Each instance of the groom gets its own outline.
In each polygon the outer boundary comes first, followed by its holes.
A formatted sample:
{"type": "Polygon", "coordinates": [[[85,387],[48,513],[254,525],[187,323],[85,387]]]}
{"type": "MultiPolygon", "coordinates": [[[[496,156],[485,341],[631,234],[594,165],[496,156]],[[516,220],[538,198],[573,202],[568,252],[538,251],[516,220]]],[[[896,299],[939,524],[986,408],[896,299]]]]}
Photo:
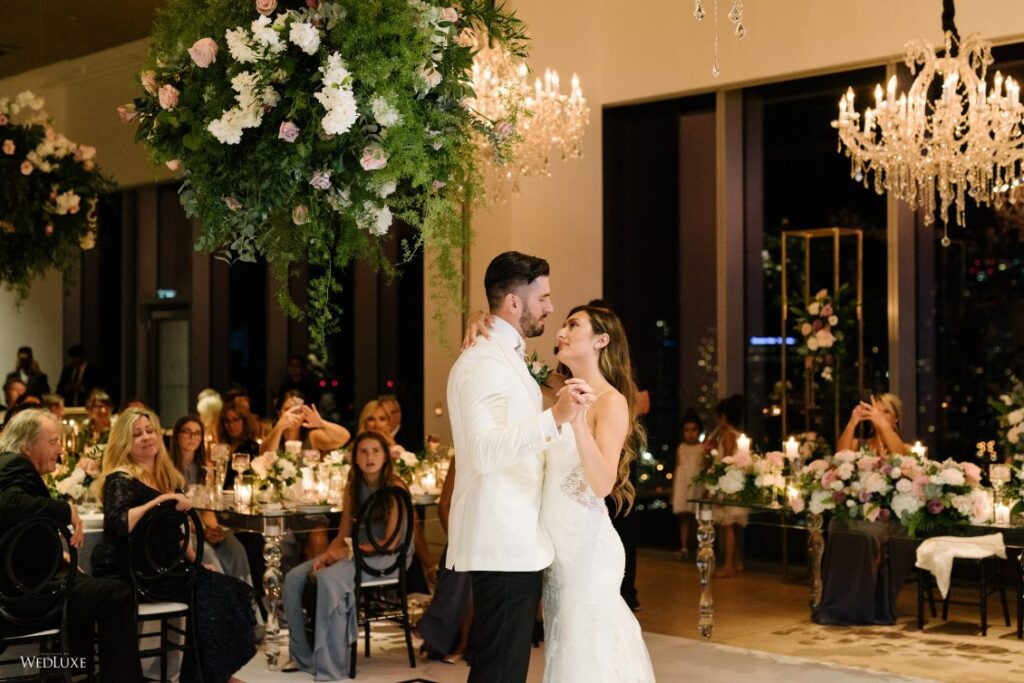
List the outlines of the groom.
{"type": "Polygon", "coordinates": [[[571,421],[593,399],[592,389],[580,380],[569,380],[551,409],[542,411],[541,390],[525,365],[525,339],[542,335],[546,317],[552,312],[547,261],[516,252],[504,252],[491,261],[485,274],[486,295],[495,323],[490,339],[480,338],[457,359],[448,379],[447,397],[458,465],[451,507],[447,568],[471,572],[475,613],[473,631],[478,645],[469,678],[470,683],[514,683],[526,680],[531,648],[531,636],[542,585],[541,571],[553,561],[552,543],[539,520],[546,446],[559,438],[561,426],[571,421]]]}

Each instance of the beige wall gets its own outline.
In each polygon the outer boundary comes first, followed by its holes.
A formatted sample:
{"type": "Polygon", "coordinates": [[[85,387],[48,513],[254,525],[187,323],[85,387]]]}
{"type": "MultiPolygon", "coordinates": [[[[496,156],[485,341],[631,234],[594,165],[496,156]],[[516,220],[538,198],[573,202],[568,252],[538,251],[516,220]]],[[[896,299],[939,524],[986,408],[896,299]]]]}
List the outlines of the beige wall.
{"type": "MultiPolygon", "coordinates": [[[[730,0],[719,0],[721,78],[711,77],[712,43],[711,0],[704,0],[710,16],[699,24],[692,18],[692,0],[633,0],[629,4],[607,0],[512,0],[533,37],[531,64],[538,70],[555,67],[565,78],[577,71],[591,106],[591,125],[585,141],[585,158],[576,164],[556,164],[551,178],[523,180],[519,196],[474,216],[476,239],[472,252],[470,308],[483,306],[482,272],[490,258],[506,248],[544,255],[552,264],[557,320],[571,305],[601,294],[601,109],[603,105],[669,97],[846,68],[899,58],[906,40],[913,37],[939,38],[941,3],[937,0],[756,0],[745,3],[747,36],[742,42],[733,37],[726,17],[730,0]]],[[[167,176],[147,163],[144,152],[133,144],[133,128],[119,125],[113,109],[136,94],[134,75],[147,50],[143,40],[110,50],[0,81],[0,94],[12,94],[27,86],[47,98],[50,112],[71,138],[99,147],[99,164],[123,186],[139,185],[167,176]]],[[[1024,3],[1017,0],[973,0],[959,3],[957,22],[962,34],[977,32],[997,42],[1019,41],[1024,35],[1024,3]]],[[[435,416],[433,407],[444,400],[444,382],[453,354],[428,337],[426,353],[425,421],[428,431],[442,431],[446,421],[435,416]]],[[[34,297],[28,306],[59,312],[59,292],[34,297]]],[[[553,346],[553,329],[534,345],[543,354],[553,346]]],[[[60,338],[60,315],[49,316],[53,338],[60,338]]],[[[450,344],[456,344],[460,326],[452,324],[450,344]]],[[[36,330],[11,331],[18,339],[36,330]]]]}

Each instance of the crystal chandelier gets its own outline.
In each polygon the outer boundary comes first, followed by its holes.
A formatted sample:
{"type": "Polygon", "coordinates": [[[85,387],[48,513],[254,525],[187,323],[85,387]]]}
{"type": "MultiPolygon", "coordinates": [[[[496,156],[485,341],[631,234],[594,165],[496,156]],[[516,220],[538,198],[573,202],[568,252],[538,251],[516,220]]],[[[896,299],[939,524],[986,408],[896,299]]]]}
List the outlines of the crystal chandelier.
{"type": "Polygon", "coordinates": [[[517,111],[519,141],[510,162],[498,165],[487,151],[487,145],[479,144],[480,157],[487,175],[511,184],[513,191],[518,191],[517,180],[519,176],[550,176],[551,160],[576,160],[582,157],[582,140],[589,121],[589,110],[577,77],[573,74],[569,94],[562,92],[558,72],[546,68],[543,79],[537,78],[531,88],[528,80],[529,72],[527,65],[500,48],[487,46],[486,41],[481,41],[472,68],[472,82],[475,98],[466,101],[468,106],[491,121],[507,120],[517,111]]]}
{"type": "MultiPolygon", "coordinates": [[[[734,32],[737,38],[742,39],[746,34],[746,30],[743,24],[743,0],[733,0],[732,6],[728,15],[729,20],[736,26],[734,32]]],[[[718,0],[712,0],[714,43],[712,74],[715,78],[720,77],[720,70],[718,54],[718,0]]],[[[698,22],[703,21],[707,15],[703,5],[704,0],[694,0],[695,5],[693,15],[698,22]]]]}
{"type": "Polygon", "coordinates": [[[990,91],[986,83],[987,68],[992,64],[991,44],[974,33],[961,41],[953,20],[953,0],[944,0],[943,25],[945,36],[943,56],[939,56],[932,44],[919,39],[908,43],[905,61],[912,74],[919,70],[908,92],[897,95],[895,75],[890,79],[884,92],[880,84],[874,90],[875,106],[866,108],[862,117],[855,109],[852,87],[839,101],[839,116],[831,125],[838,130],[840,147],[851,160],[851,176],[868,186],[868,175],[874,173],[874,189],[880,194],[886,190],[915,208],[923,207],[925,224],[934,224],[937,209],[944,226],[943,246],[947,246],[951,204],[955,206],[957,224],[965,226],[965,196],[969,196],[979,203],[1001,207],[1005,200],[1015,204],[1022,197],[1021,174],[1024,169],[1024,135],[1019,84],[997,72],[990,91]]]}

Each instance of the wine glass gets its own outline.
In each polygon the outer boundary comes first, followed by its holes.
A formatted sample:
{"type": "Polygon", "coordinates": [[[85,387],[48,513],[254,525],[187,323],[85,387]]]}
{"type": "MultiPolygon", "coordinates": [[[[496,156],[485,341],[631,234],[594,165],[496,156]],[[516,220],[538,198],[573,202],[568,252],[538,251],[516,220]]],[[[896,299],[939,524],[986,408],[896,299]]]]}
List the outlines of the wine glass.
{"type": "Polygon", "coordinates": [[[250,454],[238,452],[233,454],[232,461],[232,468],[240,478],[250,468],[250,454]]]}
{"type": "Polygon", "coordinates": [[[226,444],[214,444],[211,448],[211,460],[214,466],[214,477],[215,495],[216,502],[219,506],[222,497],[222,493],[226,477],[227,465],[230,459],[230,447],[226,444]]]}

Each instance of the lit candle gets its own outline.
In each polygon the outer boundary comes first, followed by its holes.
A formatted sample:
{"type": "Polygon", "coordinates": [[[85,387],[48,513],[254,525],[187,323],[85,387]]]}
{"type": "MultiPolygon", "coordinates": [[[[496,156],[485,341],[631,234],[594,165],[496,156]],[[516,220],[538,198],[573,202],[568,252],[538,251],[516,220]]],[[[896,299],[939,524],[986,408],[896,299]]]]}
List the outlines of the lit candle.
{"type": "Polygon", "coordinates": [[[914,445],[910,449],[912,453],[921,458],[926,458],[927,448],[922,445],[920,441],[915,441],[914,445]]]}
{"type": "Polygon", "coordinates": [[[314,474],[312,468],[307,467],[300,468],[302,475],[302,489],[304,496],[308,496],[315,488],[314,474]]]}
{"type": "Polygon", "coordinates": [[[791,460],[796,460],[799,456],[799,444],[792,435],[784,444],[784,452],[787,459],[791,460]]]}
{"type": "Polygon", "coordinates": [[[998,525],[1008,525],[1010,522],[1010,506],[1005,503],[997,503],[995,506],[995,523],[998,525]]]}
{"type": "Polygon", "coordinates": [[[800,498],[800,492],[798,488],[794,485],[790,484],[787,488],[787,498],[790,504],[790,507],[793,507],[793,502],[800,498]]]}
{"type": "Polygon", "coordinates": [[[749,454],[750,448],[750,438],[744,434],[741,434],[737,441],[737,449],[740,454],[749,454]]]}
{"type": "Polygon", "coordinates": [[[712,520],[713,512],[711,506],[706,505],[699,508],[699,519],[703,521],[708,521],[712,520]]]}
{"type": "Polygon", "coordinates": [[[421,479],[421,484],[428,494],[436,490],[436,475],[432,470],[424,474],[421,479]]]}
{"type": "Polygon", "coordinates": [[[246,509],[250,507],[252,502],[253,490],[252,484],[246,483],[236,483],[235,488],[235,498],[236,506],[240,509],[246,509]]]}

